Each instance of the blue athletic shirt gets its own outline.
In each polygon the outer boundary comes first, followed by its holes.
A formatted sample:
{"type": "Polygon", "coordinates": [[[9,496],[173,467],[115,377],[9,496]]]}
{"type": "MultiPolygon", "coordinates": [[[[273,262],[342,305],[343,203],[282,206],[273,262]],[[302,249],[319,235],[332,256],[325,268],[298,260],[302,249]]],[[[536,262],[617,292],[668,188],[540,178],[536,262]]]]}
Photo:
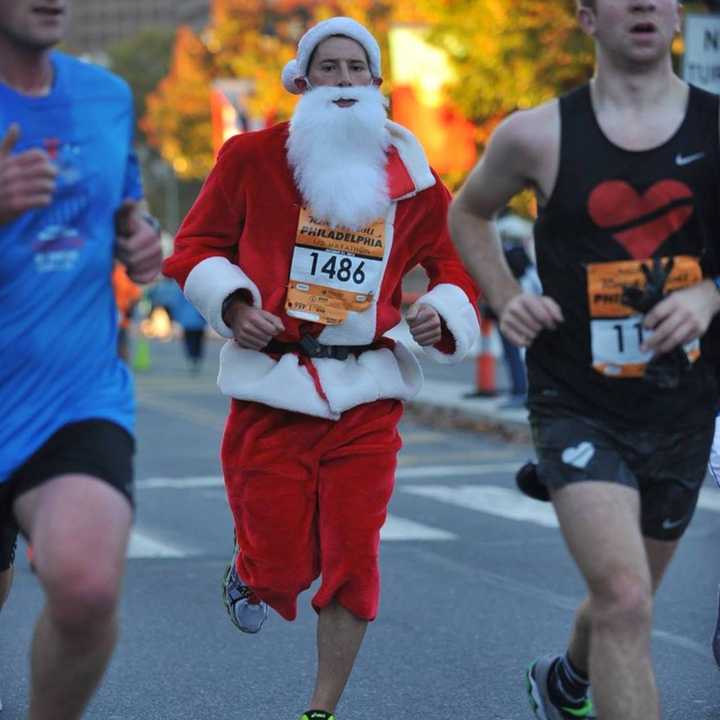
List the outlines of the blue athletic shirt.
{"type": "Polygon", "coordinates": [[[0,477],[2,483],[61,427],[72,422],[94,418],[111,420],[132,433],[134,420],[133,381],[127,367],[118,359],[116,346],[117,314],[111,282],[114,240],[114,214],[125,198],[141,199],[142,189],[137,161],[132,150],[133,112],[131,91],[122,80],[101,68],[53,51],[54,85],[46,97],[27,97],[0,83],[0,138],[14,121],[20,125],[20,137],[12,153],[43,147],[60,169],[51,206],[30,211],[0,227],[0,477]]]}

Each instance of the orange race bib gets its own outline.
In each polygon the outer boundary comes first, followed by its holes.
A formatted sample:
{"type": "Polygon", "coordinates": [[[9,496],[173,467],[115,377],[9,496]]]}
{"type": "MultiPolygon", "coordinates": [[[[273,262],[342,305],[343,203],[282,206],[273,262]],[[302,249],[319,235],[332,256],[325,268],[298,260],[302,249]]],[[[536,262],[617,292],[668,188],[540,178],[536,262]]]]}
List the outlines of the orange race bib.
{"type": "MultiPolygon", "coordinates": [[[[640,351],[640,347],[653,333],[643,327],[643,315],[621,302],[624,286],[645,287],[647,281],[642,269],[643,264],[650,265],[652,260],[628,260],[614,262],[592,263],[587,266],[587,281],[590,321],[591,348],[593,368],[604,375],[621,378],[642,377],[653,353],[640,351]]],[[[702,280],[702,272],[697,258],[686,256],[675,256],[673,268],[664,285],[665,292],[692,286],[702,280]]],[[[683,346],[690,362],[694,362],[700,355],[699,339],[683,346]]]]}
{"type": "Polygon", "coordinates": [[[382,277],[385,251],[385,219],[380,219],[357,231],[341,227],[335,228],[314,218],[306,208],[301,208],[291,267],[285,309],[288,315],[328,325],[337,325],[345,321],[349,311],[362,312],[368,309],[377,295],[382,277]]]}

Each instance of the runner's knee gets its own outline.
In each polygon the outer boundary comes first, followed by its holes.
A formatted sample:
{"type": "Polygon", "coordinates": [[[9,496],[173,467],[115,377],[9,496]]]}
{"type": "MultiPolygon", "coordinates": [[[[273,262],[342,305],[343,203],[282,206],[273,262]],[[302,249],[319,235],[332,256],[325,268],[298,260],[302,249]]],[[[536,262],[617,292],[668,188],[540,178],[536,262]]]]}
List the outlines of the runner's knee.
{"type": "Polygon", "coordinates": [[[49,612],[55,621],[69,630],[82,629],[86,631],[95,624],[103,624],[114,616],[119,592],[120,580],[118,574],[105,565],[90,556],[82,558],[67,558],[58,560],[51,568],[38,567],[38,573],[46,591],[49,612]]]}
{"type": "Polygon", "coordinates": [[[634,630],[641,631],[649,627],[652,613],[652,589],[649,580],[638,576],[635,572],[622,571],[616,573],[591,587],[591,598],[592,620],[594,626],[631,632],[634,630]]]}

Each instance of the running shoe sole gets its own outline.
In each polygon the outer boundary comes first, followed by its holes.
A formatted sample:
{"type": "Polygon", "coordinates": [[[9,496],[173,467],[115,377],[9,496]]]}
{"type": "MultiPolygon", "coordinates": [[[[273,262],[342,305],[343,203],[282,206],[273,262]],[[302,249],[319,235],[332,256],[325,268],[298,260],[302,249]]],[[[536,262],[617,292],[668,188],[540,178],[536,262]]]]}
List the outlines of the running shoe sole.
{"type": "Polygon", "coordinates": [[[538,720],[548,720],[548,718],[544,711],[542,699],[540,695],[540,690],[534,678],[532,673],[537,661],[533,661],[528,667],[526,673],[526,679],[528,698],[533,713],[538,720]]]}

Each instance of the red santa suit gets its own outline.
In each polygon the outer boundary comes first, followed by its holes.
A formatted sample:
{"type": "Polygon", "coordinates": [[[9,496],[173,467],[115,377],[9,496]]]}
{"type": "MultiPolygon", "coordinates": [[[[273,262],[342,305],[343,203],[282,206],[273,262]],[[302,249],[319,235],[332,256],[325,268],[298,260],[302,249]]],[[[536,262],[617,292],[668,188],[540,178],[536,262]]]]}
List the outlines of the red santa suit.
{"type": "Polygon", "coordinates": [[[296,595],[322,573],[322,583],[312,602],[317,611],[334,599],[358,617],[371,621],[377,613],[379,590],[378,557],[379,534],[391,493],[400,441],[396,427],[402,413],[400,401],[413,398],[421,388],[422,372],[413,354],[401,344],[383,336],[400,322],[402,277],[420,263],[429,275],[429,290],[417,301],[433,307],[443,320],[443,338],[436,346],[423,349],[435,360],[446,363],[462,360],[479,335],[475,290],[450,241],[447,228],[448,192],[428,165],[421,147],[407,129],[388,121],[391,143],[386,166],[391,203],[384,221],[384,246],[378,291],[365,311],[350,311],[342,324],[326,325],[291,316],[286,310],[287,291],[303,199],[297,188],[287,158],[288,123],[234,137],[226,143],[197,200],[177,234],[174,253],[164,262],[164,273],[178,281],[189,298],[219,334],[231,340],[221,350],[218,386],[233,400],[223,442],[222,459],[229,502],[233,512],[239,546],[238,573],[257,595],[289,620],[296,616],[296,595]],[[372,346],[345,359],[307,357],[300,352],[269,353],[239,347],[221,315],[224,300],[240,289],[257,306],[281,318],[286,330],[275,340],[293,344],[309,333],[326,346],[372,346]]]}

